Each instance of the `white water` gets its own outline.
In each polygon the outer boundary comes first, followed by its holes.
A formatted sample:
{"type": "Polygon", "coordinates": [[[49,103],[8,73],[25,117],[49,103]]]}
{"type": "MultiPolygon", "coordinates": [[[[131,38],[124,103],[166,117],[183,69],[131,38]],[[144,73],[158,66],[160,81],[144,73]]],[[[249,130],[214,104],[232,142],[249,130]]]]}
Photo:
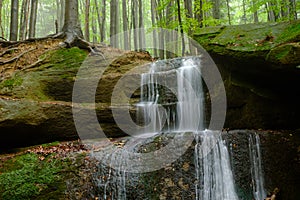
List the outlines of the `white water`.
{"type": "MultiPolygon", "coordinates": [[[[166,129],[178,132],[193,132],[196,140],[195,152],[196,188],[196,200],[237,200],[238,198],[235,189],[227,147],[221,137],[221,132],[215,131],[203,131],[204,127],[204,120],[203,113],[204,109],[203,96],[203,92],[201,76],[200,63],[196,63],[192,58],[188,59],[184,59],[180,67],[176,69],[177,87],[177,103],[175,112],[168,110],[166,115],[167,127],[166,129]],[[176,125],[172,127],[169,126],[172,120],[174,124],[174,119],[176,125]]],[[[143,74],[142,77],[141,86],[146,85],[148,89],[147,95],[142,94],[142,100],[144,107],[144,117],[153,119],[153,123],[145,128],[145,132],[158,132],[163,129],[161,113],[158,106],[159,97],[158,82],[155,63],[148,74],[143,74]]]]}
{"type": "Polygon", "coordinates": [[[203,132],[196,135],[197,144],[195,148],[196,179],[198,179],[198,183],[196,186],[196,200],[238,200],[237,193],[236,195],[232,171],[231,170],[230,161],[227,147],[225,143],[221,137],[220,132],[207,130],[203,132]]]}
{"type": "MultiPolygon", "coordinates": [[[[103,158],[111,161],[113,166],[119,166],[117,171],[109,169],[108,173],[100,174],[99,177],[105,177],[104,179],[98,178],[98,185],[102,186],[104,193],[101,199],[114,199],[123,200],[127,199],[126,194],[127,173],[124,170],[124,166],[128,166],[133,164],[124,163],[122,159],[127,156],[126,152],[133,152],[145,143],[151,143],[157,135],[161,135],[172,132],[178,134],[186,132],[193,132],[196,144],[194,153],[195,169],[195,186],[196,200],[238,200],[235,187],[228,150],[224,140],[222,139],[220,131],[216,131],[204,130],[204,95],[202,86],[201,71],[201,64],[198,59],[188,58],[180,60],[180,63],[173,67],[161,65],[161,63],[153,63],[148,73],[141,74],[141,102],[137,104],[138,109],[142,114],[143,121],[146,126],[144,127],[140,137],[133,137],[129,139],[124,147],[125,151],[111,152],[108,149],[104,154],[103,158]],[[171,96],[170,99],[163,97],[167,93],[171,96]],[[164,92],[165,88],[169,88],[168,92],[164,92]],[[170,95],[170,90],[173,95],[170,95]]],[[[259,142],[258,136],[249,140],[249,147],[252,166],[251,171],[254,183],[253,188],[254,195],[256,200],[264,199],[265,195],[262,177],[261,160],[259,142]]],[[[143,163],[136,163],[136,165],[142,165],[143,163]]],[[[157,161],[154,157],[153,164],[157,161]]],[[[153,166],[146,166],[150,168],[153,166]]]]}
{"type": "Polygon", "coordinates": [[[260,139],[258,134],[250,134],[249,139],[249,153],[251,165],[251,171],[252,183],[253,195],[255,199],[256,200],[260,200],[265,198],[266,196],[266,192],[264,188],[264,183],[262,166],[261,155],[260,143],[260,139]]]}

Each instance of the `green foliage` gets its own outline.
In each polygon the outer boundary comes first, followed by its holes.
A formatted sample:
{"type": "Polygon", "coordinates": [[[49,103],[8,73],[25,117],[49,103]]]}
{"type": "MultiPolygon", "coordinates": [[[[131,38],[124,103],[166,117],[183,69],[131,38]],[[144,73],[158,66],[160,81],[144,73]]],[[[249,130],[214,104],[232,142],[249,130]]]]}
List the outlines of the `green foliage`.
{"type": "Polygon", "coordinates": [[[17,76],[14,77],[10,79],[5,80],[4,82],[0,84],[0,88],[2,88],[6,87],[10,89],[12,89],[16,86],[18,86],[22,85],[23,81],[23,79],[21,77],[17,76]]]}
{"type": "Polygon", "coordinates": [[[76,47],[68,49],[60,49],[52,52],[49,58],[49,62],[52,66],[54,63],[54,66],[52,67],[65,69],[70,68],[79,68],[83,61],[86,57],[87,56],[87,52],[83,50],[76,47]]]}
{"type": "Polygon", "coordinates": [[[18,156],[13,159],[6,162],[1,169],[0,174],[0,190],[1,198],[5,200],[31,199],[35,197],[40,194],[43,190],[47,189],[49,185],[60,179],[60,178],[57,174],[60,170],[62,166],[62,161],[58,160],[52,159],[51,155],[43,159],[39,159],[38,155],[31,153],[26,153],[26,154],[18,156]]]}

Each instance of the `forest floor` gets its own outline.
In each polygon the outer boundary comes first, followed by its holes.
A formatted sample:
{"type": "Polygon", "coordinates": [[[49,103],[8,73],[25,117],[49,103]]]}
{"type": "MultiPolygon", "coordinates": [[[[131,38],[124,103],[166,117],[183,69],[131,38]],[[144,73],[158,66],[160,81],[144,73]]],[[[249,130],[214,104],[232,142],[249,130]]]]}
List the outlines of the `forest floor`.
{"type": "Polygon", "coordinates": [[[95,161],[92,161],[88,155],[88,150],[77,141],[72,141],[68,142],[56,142],[20,149],[16,149],[12,152],[5,154],[0,154],[0,199],[82,199],[87,193],[90,188],[92,167],[95,166],[95,161]]]}

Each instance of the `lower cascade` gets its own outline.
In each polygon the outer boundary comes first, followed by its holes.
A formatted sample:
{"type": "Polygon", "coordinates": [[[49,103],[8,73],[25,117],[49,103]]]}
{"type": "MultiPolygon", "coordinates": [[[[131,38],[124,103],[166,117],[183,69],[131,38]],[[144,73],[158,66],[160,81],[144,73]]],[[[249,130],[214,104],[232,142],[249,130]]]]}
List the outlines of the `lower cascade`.
{"type": "Polygon", "coordinates": [[[249,170],[252,179],[249,185],[250,195],[246,195],[238,189],[235,180],[236,169],[233,170],[232,143],[223,138],[222,131],[205,130],[205,94],[203,90],[201,71],[201,57],[189,57],[185,58],[154,62],[150,67],[149,72],[141,75],[141,100],[136,106],[138,114],[138,122],[143,125],[140,134],[116,142],[118,148],[106,147],[94,153],[100,160],[99,168],[93,178],[95,185],[94,197],[101,199],[185,199],[208,200],[235,200],[242,199],[249,200],[253,199],[258,200],[263,200],[266,196],[264,189],[262,166],[259,142],[259,136],[255,134],[249,134],[249,159],[251,163],[249,170]],[[147,162],[141,158],[135,159],[134,154],[145,155],[157,151],[162,148],[166,148],[164,156],[149,156],[151,163],[147,162]],[[192,142],[185,142],[188,138],[192,138],[192,142]],[[167,163],[169,158],[174,162],[167,163]],[[159,169],[160,164],[165,167],[159,169]],[[139,170],[128,171],[134,168],[139,170]],[[167,148],[172,143],[171,148],[167,148]],[[175,155],[175,159],[170,158],[175,155]]]}

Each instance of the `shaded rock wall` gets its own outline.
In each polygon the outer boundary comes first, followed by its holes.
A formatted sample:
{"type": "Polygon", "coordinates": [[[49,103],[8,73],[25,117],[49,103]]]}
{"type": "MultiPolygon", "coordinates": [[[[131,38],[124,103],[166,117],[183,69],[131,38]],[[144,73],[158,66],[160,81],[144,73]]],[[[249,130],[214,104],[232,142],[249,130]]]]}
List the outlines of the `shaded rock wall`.
{"type": "Polygon", "coordinates": [[[227,116],[226,120],[225,127],[233,129],[245,128],[256,129],[262,128],[267,129],[295,129],[299,128],[300,112],[299,100],[300,100],[300,68],[300,20],[297,21],[278,23],[254,24],[235,26],[211,27],[205,28],[193,36],[210,54],[217,65],[222,75],[226,89],[228,104],[227,116]]]}

